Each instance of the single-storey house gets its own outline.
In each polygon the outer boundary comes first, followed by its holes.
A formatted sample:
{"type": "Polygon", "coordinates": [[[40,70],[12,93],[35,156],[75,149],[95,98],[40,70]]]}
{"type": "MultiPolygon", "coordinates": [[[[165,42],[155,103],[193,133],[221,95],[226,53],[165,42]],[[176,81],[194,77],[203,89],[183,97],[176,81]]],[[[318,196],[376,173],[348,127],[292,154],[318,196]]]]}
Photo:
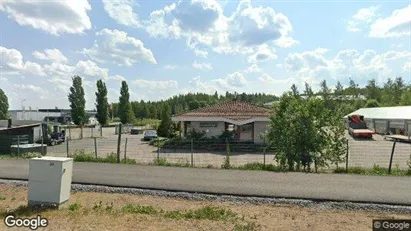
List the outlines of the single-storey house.
{"type": "Polygon", "coordinates": [[[225,131],[235,131],[236,139],[240,141],[252,141],[255,143],[262,143],[263,141],[260,135],[266,131],[269,123],[270,110],[264,107],[261,107],[237,100],[233,100],[231,101],[226,101],[213,105],[173,116],[172,120],[176,122],[180,122],[180,128],[182,132],[182,137],[186,136],[191,130],[201,131],[205,132],[205,137],[218,137],[225,131]]]}
{"type": "Polygon", "coordinates": [[[345,119],[349,116],[356,114],[364,116],[365,121],[370,128],[374,129],[376,133],[383,134],[389,133],[394,134],[408,135],[411,128],[411,106],[395,106],[393,107],[384,107],[366,108],[362,108],[355,111],[349,114],[344,117],[345,119]]]}

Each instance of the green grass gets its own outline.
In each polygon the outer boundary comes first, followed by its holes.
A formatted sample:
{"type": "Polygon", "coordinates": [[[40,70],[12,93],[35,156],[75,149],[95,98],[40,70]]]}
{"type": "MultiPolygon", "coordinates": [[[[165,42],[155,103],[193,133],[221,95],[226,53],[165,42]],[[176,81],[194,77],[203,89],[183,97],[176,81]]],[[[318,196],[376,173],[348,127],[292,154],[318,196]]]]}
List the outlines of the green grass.
{"type": "Polygon", "coordinates": [[[148,214],[150,215],[157,214],[158,212],[154,207],[150,206],[136,205],[128,204],[122,208],[123,212],[128,213],[148,214]]]}
{"type": "MultiPolygon", "coordinates": [[[[388,173],[388,168],[383,168],[377,165],[374,165],[374,167],[370,169],[366,168],[356,167],[349,167],[348,170],[348,174],[352,174],[369,175],[386,175],[403,176],[407,176],[405,175],[411,176],[411,171],[409,170],[400,170],[398,166],[399,165],[394,166],[391,170],[391,174],[388,173]]],[[[346,169],[341,167],[334,170],[333,173],[346,173],[346,169]]]]}
{"type": "Polygon", "coordinates": [[[168,162],[166,158],[165,157],[161,157],[159,158],[155,158],[153,162],[153,165],[163,166],[174,167],[191,167],[190,164],[189,162],[188,164],[188,160],[186,163],[172,163],[168,162]]]}
{"type": "Polygon", "coordinates": [[[172,219],[188,219],[209,220],[227,220],[235,218],[237,214],[227,209],[210,206],[207,206],[194,210],[181,211],[177,210],[171,211],[167,211],[164,213],[164,217],[172,219]]]}
{"type": "MultiPolygon", "coordinates": [[[[113,152],[109,154],[105,157],[96,157],[94,153],[88,153],[83,150],[76,150],[76,151],[73,156],[73,160],[76,162],[86,162],[105,163],[117,163],[117,155],[114,153],[113,152]]],[[[121,159],[120,163],[125,164],[136,164],[136,161],[133,159],[121,159]]]]}
{"type": "Polygon", "coordinates": [[[152,119],[145,119],[139,120],[141,119],[136,119],[136,121],[132,124],[135,126],[144,126],[148,125],[153,128],[156,129],[159,125],[161,121],[162,120],[152,119]]]}
{"type": "Polygon", "coordinates": [[[276,166],[272,164],[265,164],[265,165],[262,163],[255,162],[253,163],[247,163],[247,164],[236,167],[233,167],[233,168],[241,170],[254,170],[265,171],[282,172],[283,170],[280,166],[276,166]]]}
{"type": "Polygon", "coordinates": [[[186,219],[209,220],[216,220],[220,221],[220,220],[224,221],[236,218],[237,214],[228,209],[211,206],[205,206],[195,210],[179,210],[167,211],[159,210],[151,206],[146,206],[138,204],[128,204],[121,208],[124,213],[132,213],[152,215],[159,215],[171,219],[186,219]]]}
{"type": "Polygon", "coordinates": [[[5,200],[7,199],[5,197],[0,195],[0,201],[5,200]]]}
{"type": "Polygon", "coordinates": [[[76,203],[69,205],[68,209],[73,212],[78,211],[80,209],[81,205],[76,203]]]}

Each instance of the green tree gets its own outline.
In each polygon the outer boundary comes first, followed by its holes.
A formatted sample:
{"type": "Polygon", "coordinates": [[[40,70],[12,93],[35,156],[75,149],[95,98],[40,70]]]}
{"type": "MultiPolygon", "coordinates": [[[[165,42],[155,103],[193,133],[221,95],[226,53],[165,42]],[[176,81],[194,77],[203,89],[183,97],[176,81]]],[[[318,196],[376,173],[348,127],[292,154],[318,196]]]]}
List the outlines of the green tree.
{"type": "Polygon", "coordinates": [[[85,106],[86,102],[85,97],[85,93],[82,84],[82,78],[79,76],[74,76],[72,79],[73,84],[70,88],[70,92],[68,96],[68,99],[70,103],[71,112],[71,116],[74,123],[77,125],[81,127],[85,124],[87,119],[86,117],[85,106]]]}
{"type": "Polygon", "coordinates": [[[401,104],[400,103],[402,95],[406,88],[405,89],[405,84],[402,78],[403,77],[397,77],[394,82],[392,91],[394,104],[395,105],[401,104]]]}
{"type": "Polygon", "coordinates": [[[153,119],[157,119],[157,110],[155,106],[154,105],[150,105],[149,110],[149,118],[153,119]]]}
{"type": "Polygon", "coordinates": [[[173,135],[173,123],[171,119],[170,113],[170,109],[168,105],[167,104],[163,107],[161,115],[161,120],[160,124],[157,129],[157,132],[159,136],[166,137],[172,137],[173,135]]]}
{"type": "Polygon", "coordinates": [[[380,105],[377,100],[373,99],[369,99],[369,101],[368,99],[364,107],[368,108],[379,107],[380,107],[380,105]]]}
{"type": "Polygon", "coordinates": [[[314,93],[310,85],[306,82],[305,81],[305,86],[304,95],[307,95],[305,96],[310,97],[314,95],[314,93]]]}
{"type": "Polygon", "coordinates": [[[122,81],[122,83],[120,91],[119,104],[119,108],[118,112],[121,123],[125,124],[129,123],[134,122],[134,117],[135,119],[131,105],[129,101],[130,96],[129,93],[129,89],[126,81],[122,81]]]}
{"type": "Polygon", "coordinates": [[[291,89],[293,96],[298,96],[299,94],[299,92],[297,86],[294,84],[292,84],[291,89]]]}
{"type": "Polygon", "coordinates": [[[97,90],[95,94],[96,96],[96,106],[97,112],[96,116],[98,121],[101,125],[106,125],[108,121],[108,108],[109,108],[107,95],[108,93],[106,86],[106,85],[101,79],[99,80],[98,80],[96,84],[97,86],[97,90]]]}
{"type": "Polygon", "coordinates": [[[373,99],[379,102],[380,102],[381,98],[381,91],[379,87],[377,86],[376,81],[375,79],[370,79],[372,80],[369,80],[367,85],[365,89],[365,95],[367,99],[373,99]]]}
{"type": "Polygon", "coordinates": [[[404,91],[401,97],[400,105],[403,106],[411,106],[411,87],[410,87],[405,91],[404,91]]]}
{"type": "Polygon", "coordinates": [[[359,93],[359,85],[355,83],[355,81],[354,80],[350,78],[349,81],[349,87],[347,88],[348,94],[354,96],[354,97],[358,97],[359,93]]]}
{"type": "Polygon", "coordinates": [[[1,88],[0,90],[0,120],[5,120],[9,118],[8,113],[9,104],[8,102],[8,98],[4,91],[1,88]]]}
{"type": "Polygon", "coordinates": [[[193,110],[200,108],[200,105],[199,101],[195,100],[191,101],[189,103],[189,109],[190,111],[193,110]]]}
{"type": "Polygon", "coordinates": [[[329,162],[337,164],[342,160],[345,152],[344,137],[344,124],[341,118],[343,113],[339,111],[333,111],[326,107],[324,100],[315,98],[311,98],[304,100],[298,97],[294,97],[292,93],[290,92],[285,94],[281,97],[279,105],[274,106],[274,111],[270,119],[270,126],[265,138],[276,151],[276,159],[283,169],[294,170],[299,170],[301,165],[308,171],[312,171],[310,167],[313,162],[316,170],[319,167],[327,166],[329,162]]]}

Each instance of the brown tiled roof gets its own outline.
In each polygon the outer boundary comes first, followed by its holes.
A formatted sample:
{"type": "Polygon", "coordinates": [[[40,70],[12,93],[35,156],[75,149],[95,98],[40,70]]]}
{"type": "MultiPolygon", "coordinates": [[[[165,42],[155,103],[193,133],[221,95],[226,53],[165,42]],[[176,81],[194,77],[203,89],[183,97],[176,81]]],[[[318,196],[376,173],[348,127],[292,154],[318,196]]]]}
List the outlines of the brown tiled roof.
{"type": "Polygon", "coordinates": [[[231,101],[226,101],[213,105],[201,108],[182,114],[176,115],[176,117],[222,117],[234,120],[245,120],[257,117],[269,117],[270,111],[269,109],[244,102],[233,100],[231,101]]]}

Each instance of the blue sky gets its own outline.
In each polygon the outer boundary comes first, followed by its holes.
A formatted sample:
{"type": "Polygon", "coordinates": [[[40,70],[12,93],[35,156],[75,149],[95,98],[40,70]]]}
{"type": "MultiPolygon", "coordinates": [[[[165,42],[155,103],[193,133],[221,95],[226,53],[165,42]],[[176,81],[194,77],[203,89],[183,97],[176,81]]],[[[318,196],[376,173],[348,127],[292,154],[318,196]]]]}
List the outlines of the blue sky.
{"type": "Polygon", "coordinates": [[[372,77],[381,82],[401,75],[407,82],[411,82],[411,1],[252,1],[248,0],[236,1],[195,0],[189,1],[144,1],[122,0],[88,1],[84,0],[70,1],[38,1],[22,0],[18,1],[2,0],[0,4],[0,87],[9,95],[10,109],[20,109],[22,99],[26,108],[68,107],[67,96],[73,74],[83,77],[88,109],[94,108],[96,80],[103,79],[109,88],[109,101],[118,101],[121,80],[126,80],[130,86],[132,100],[156,100],[165,99],[173,95],[191,92],[223,93],[227,91],[248,92],[262,92],[280,95],[294,83],[302,89],[306,81],[315,89],[324,78],[331,87],[339,80],[346,86],[350,77],[362,86],[372,77]]]}

